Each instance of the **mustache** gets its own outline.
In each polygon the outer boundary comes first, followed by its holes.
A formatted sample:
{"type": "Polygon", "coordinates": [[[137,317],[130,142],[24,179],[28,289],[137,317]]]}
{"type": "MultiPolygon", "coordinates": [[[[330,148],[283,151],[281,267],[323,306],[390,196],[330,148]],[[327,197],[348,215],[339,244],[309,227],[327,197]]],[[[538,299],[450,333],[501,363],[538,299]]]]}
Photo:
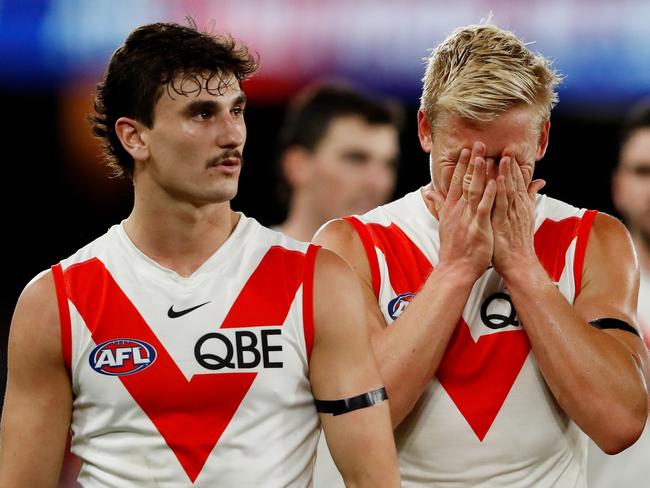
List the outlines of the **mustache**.
{"type": "Polygon", "coordinates": [[[234,149],[229,149],[220,153],[216,156],[207,161],[206,167],[212,167],[217,165],[228,159],[238,159],[243,167],[244,160],[241,151],[234,149]]]}

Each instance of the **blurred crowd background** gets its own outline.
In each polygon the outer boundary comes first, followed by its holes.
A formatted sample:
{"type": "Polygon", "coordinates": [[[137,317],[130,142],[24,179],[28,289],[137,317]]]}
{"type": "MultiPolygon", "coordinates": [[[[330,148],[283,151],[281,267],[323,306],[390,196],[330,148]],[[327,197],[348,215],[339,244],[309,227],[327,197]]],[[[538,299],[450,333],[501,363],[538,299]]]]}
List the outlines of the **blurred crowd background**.
{"type": "Polygon", "coordinates": [[[565,78],[559,90],[560,103],[553,113],[550,147],[536,174],[548,181],[544,192],[577,205],[614,213],[610,195],[610,173],[616,161],[619,125],[624,112],[635,102],[650,94],[650,3],[646,0],[459,0],[453,3],[441,0],[362,0],[353,2],[337,0],[0,0],[0,95],[3,172],[2,210],[4,254],[0,308],[0,402],[5,385],[6,343],[12,311],[21,290],[34,275],[59,261],[127,216],[133,201],[129,182],[110,178],[100,159],[86,119],[91,110],[94,88],[111,54],[134,27],[159,20],[183,23],[190,14],[201,28],[230,33],[260,55],[261,69],[258,75],[244,86],[250,100],[246,114],[248,137],[239,194],[232,206],[268,226],[281,222],[287,214],[276,193],[277,137],[288,100],[302,87],[316,80],[343,80],[363,90],[391,97],[405,106],[406,119],[402,135],[396,196],[428,182],[428,159],[417,143],[416,118],[424,66],[422,58],[455,28],[491,17],[493,22],[516,33],[554,61],[554,66],[565,78]]]}

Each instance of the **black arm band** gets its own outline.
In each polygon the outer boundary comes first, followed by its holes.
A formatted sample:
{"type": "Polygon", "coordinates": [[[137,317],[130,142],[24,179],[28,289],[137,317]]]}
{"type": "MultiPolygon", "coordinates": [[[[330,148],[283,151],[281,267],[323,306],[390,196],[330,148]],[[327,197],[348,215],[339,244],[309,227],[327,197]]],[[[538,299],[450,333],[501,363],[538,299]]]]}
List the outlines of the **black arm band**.
{"type": "Polygon", "coordinates": [[[616,329],[626,331],[634,334],[640,337],[639,331],[629,324],[621,320],[613,318],[602,318],[590,321],[591,325],[599,329],[616,329]]]}
{"type": "Polygon", "coordinates": [[[347,413],[355,410],[369,407],[388,399],[386,391],[384,387],[350,398],[338,400],[327,401],[314,399],[316,408],[319,413],[327,413],[332,414],[335,416],[347,413]]]}

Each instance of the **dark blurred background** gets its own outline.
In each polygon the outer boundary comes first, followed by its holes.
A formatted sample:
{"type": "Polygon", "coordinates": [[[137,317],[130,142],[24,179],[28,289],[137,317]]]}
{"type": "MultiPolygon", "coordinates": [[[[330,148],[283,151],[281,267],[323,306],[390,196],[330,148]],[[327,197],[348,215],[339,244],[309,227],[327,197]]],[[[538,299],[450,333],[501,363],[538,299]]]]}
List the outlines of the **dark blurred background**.
{"type": "Polygon", "coordinates": [[[422,57],[456,27],[480,21],[492,14],[495,24],[511,30],[554,61],[554,66],[566,77],[560,89],[560,104],[553,113],[550,147],[536,174],[548,181],[544,192],[574,204],[614,213],[610,200],[609,176],[617,154],[618,125],[624,112],[634,101],[650,94],[650,2],[644,0],[457,1],[452,3],[440,0],[375,1],[239,0],[0,0],[0,106],[2,110],[2,149],[5,179],[2,197],[5,255],[0,311],[0,401],[4,393],[7,337],[12,311],[21,290],[32,277],[102,233],[128,215],[132,202],[130,183],[108,178],[86,124],[95,86],[111,53],[136,25],[163,20],[183,23],[186,15],[193,15],[200,27],[232,33],[260,54],[262,69],[256,78],[245,85],[250,101],[247,113],[248,138],[239,193],[232,206],[268,225],[282,221],[285,211],[276,200],[275,173],[276,138],[288,98],[303,85],[320,78],[344,79],[370,91],[394,97],[406,106],[407,120],[402,137],[402,154],[396,196],[428,182],[428,159],[419,147],[415,123],[423,69],[422,57]]]}

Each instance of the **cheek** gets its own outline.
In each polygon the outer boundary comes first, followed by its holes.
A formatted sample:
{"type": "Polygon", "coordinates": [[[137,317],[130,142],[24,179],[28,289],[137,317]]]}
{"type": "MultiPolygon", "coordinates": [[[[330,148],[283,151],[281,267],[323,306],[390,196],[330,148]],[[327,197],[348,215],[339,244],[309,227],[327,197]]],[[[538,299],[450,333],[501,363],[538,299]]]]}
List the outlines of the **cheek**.
{"type": "Polygon", "coordinates": [[[396,173],[389,168],[386,168],[382,182],[383,186],[383,192],[388,194],[392,192],[396,182],[396,173]]]}
{"type": "Polygon", "coordinates": [[[311,176],[311,186],[316,191],[326,192],[330,194],[340,189],[341,185],[344,185],[349,176],[349,174],[344,165],[321,162],[318,162],[311,176]]]}
{"type": "Polygon", "coordinates": [[[456,165],[455,163],[450,163],[441,163],[437,164],[434,168],[433,175],[433,180],[435,188],[441,191],[446,195],[449,189],[452,178],[456,165]]]}
{"type": "Polygon", "coordinates": [[[648,179],[641,179],[632,182],[626,186],[623,192],[624,197],[629,201],[634,203],[638,202],[639,203],[650,198],[650,178],[648,179]]]}

